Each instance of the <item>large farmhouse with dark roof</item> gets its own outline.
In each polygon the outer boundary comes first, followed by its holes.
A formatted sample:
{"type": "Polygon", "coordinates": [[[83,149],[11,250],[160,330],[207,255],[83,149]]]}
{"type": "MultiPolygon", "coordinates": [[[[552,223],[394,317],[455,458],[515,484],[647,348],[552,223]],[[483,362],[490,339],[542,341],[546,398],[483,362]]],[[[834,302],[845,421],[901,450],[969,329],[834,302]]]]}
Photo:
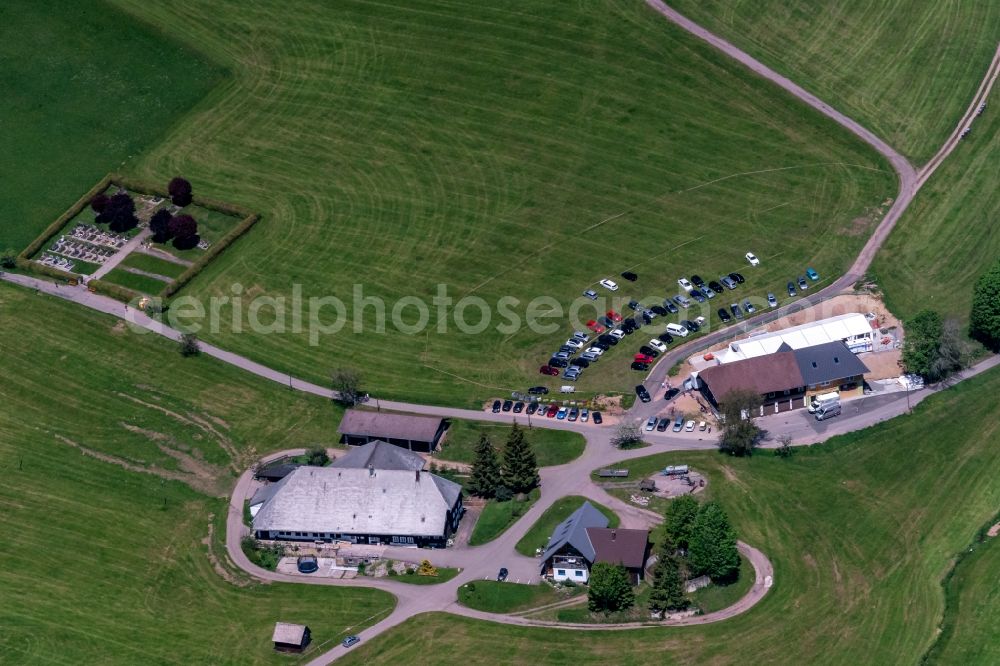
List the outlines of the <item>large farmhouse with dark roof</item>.
{"type": "Polygon", "coordinates": [[[409,450],[421,452],[430,452],[435,450],[445,430],[445,421],[438,417],[434,417],[356,409],[351,409],[346,411],[338,429],[342,443],[350,445],[361,445],[377,440],[384,441],[409,450]]]}
{"type": "Polygon", "coordinates": [[[735,390],[749,390],[761,396],[764,412],[804,406],[809,396],[837,390],[844,397],[860,393],[863,385],[863,376],[869,369],[841,340],[797,349],[783,344],[773,353],[704,368],[694,376],[695,385],[716,408],[724,401],[726,395],[735,390]]]}
{"type": "Polygon", "coordinates": [[[279,482],[266,488],[259,505],[253,507],[253,532],[256,538],[266,540],[334,541],[341,540],[357,543],[414,546],[443,546],[457,529],[464,511],[460,485],[419,469],[389,469],[332,467],[300,467],[279,482]]]}

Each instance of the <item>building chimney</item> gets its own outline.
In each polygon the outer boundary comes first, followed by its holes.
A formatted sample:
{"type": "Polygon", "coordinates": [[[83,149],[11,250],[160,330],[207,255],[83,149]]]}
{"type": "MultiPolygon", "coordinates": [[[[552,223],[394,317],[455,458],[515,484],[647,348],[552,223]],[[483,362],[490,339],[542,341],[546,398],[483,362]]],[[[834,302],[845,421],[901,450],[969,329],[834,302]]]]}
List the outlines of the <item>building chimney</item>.
{"type": "Polygon", "coordinates": [[[417,483],[419,483],[421,478],[421,472],[418,468],[416,471],[415,469],[415,479],[417,483]]]}
{"type": "Polygon", "coordinates": [[[616,532],[613,528],[611,531],[611,540],[614,541],[615,541],[616,537],[616,532]]]}
{"type": "Polygon", "coordinates": [[[374,465],[370,464],[368,465],[369,475],[370,477],[374,477],[375,475],[374,465]]]}

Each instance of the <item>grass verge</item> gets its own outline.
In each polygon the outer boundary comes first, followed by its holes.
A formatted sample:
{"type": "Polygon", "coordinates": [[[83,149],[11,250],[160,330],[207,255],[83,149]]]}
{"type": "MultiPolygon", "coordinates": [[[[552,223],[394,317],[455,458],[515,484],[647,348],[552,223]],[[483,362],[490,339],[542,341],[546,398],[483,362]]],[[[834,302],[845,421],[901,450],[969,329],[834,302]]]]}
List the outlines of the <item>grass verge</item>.
{"type": "Polygon", "coordinates": [[[557,525],[567,518],[586,501],[591,501],[589,502],[609,519],[609,527],[617,527],[620,522],[618,517],[612,510],[597,502],[581,496],[574,495],[561,498],[548,508],[516,545],[515,550],[522,555],[531,557],[535,556],[537,548],[544,548],[550,536],[557,525]]]}
{"type": "Polygon", "coordinates": [[[530,492],[525,502],[514,499],[506,502],[499,502],[495,500],[489,500],[483,509],[469,539],[469,545],[480,545],[491,541],[501,534],[522,516],[540,497],[540,491],[536,489],[530,492]]]}

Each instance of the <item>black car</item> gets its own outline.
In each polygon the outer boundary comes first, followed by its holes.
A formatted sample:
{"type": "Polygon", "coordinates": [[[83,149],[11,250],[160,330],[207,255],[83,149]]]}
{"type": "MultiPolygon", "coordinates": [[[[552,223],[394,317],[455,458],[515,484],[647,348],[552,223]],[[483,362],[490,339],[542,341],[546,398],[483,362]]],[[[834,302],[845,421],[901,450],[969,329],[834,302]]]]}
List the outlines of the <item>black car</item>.
{"type": "Polygon", "coordinates": [[[559,368],[566,368],[568,364],[568,361],[564,359],[552,358],[549,361],[548,365],[552,367],[559,368]]]}
{"type": "Polygon", "coordinates": [[[624,271],[626,272],[621,273],[621,277],[630,282],[635,282],[638,278],[637,274],[633,272],[629,271],[624,271]]]}
{"type": "Polygon", "coordinates": [[[730,310],[733,316],[738,319],[742,319],[743,315],[742,311],[738,303],[734,303],[730,305],[730,310]]]}
{"type": "Polygon", "coordinates": [[[614,328],[615,324],[609,317],[605,316],[600,316],[598,321],[601,325],[608,329],[614,328]]]}
{"type": "Polygon", "coordinates": [[[598,341],[606,345],[613,346],[618,344],[619,340],[613,336],[607,334],[603,334],[598,337],[598,341]]]}
{"type": "Polygon", "coordinates": [[[696,332],[701,328],[698,324],[692,321],[684,319],[685,320],[680,320],[679,324],[685,327],[691,332],[696,332]]]}
{"type": "Polygon", "coordinates": [[[732,318],[725,308],[719,308],[717,312],[720,320],[724,323],[730,322],[732,318]]]}
{"type": "Polygon", "coordinates": [[[570,366],[574,366],[582,368],[588,368],[591,362],[586,359],[581,358],[577,358],[570,361],[570,366]]]}
{"type": "Polygon", "coordinates": [[[674,314],[678,313],[679,311],[676,305],[672,301],[671,299],[667,299],[663,301],[663,306],[669,313],[674,314]]]}
{"type": "Polygon", "coordinates": [[[707,300],[705,296],[697,289],[693,289],[689,294],[691,298],[692,298],[699,303],[703,303],[707,300]]]}
{"type": "Polygon", "coordinates": [[[655,305],[650,308],[650,310],[659,316],[665,316],[669,313],[663,306],[659,305],[655,305]]]}
{"type": "Polygon", "coordinates": [[[674,340],[672,335],[666,332],[665,332],[657,336],[657,339],[666,344],[671,344],[674,340]]]}
{"type": "Polygon", "coordinates": [[[698,275],[691,275],[690,281],[697,287],[702,287],[705,283],[702,278],[698,275]]]}
{"type": "Polygon", "coordinates": [[[789,296],[793,296],[792,297],[796,296],[796,292],[795,285],[793,282],[789,281],[787,284],[787,289],[789,296]]]}
{"type": "Polygon", "coordinates": [[[647,363],[645,363],[638,361],[633,361],[630,366],[632,370],[641,371],[647,371],[649,367],[647,363]]]}
{"type": "Polygon", "coordinates": [[[641,317],[643,324],[647,325],[651,323],[653,318],[650,314],[652,314],[648,311],[644,311],[641,317]]]}
{"type": "Polygon", "coordinates": [[[713,280],[708,283],[708,287],[713,291],[718,294],[722,294],[724,290],[723,286],[718,282],[713,280]]]}
{"type": "Polygon", "coordinates": [[[307,555],[297,557],[297,568],[300,573],[307,574],[318,571],[318,561],[315,556],[307,555]]]}
{"type": "Polygon", "coordinates": [[[492,412],[495,413],[499,413],[501,410],[501,406],[502,404],[500,400],[495,400],[493,403],[492,408],[492,412]]]}
{"type": "Polygon", "coordinates": [[[549,388],[542,386],[535,386],[528,389],[528,393],[534,395],[544,395],[549,393],[549,388]]]}
{"type": "Polygon", "coordinates": [[[650,396],[648,392],[644,386],[640,384],[635,387],[635,391],[638,397],[643,403],[647,403],[651,400],[650,396]]]}
{"type": "Polygon", "coordinates": [[[745,278],[740,273],[734,272],[729,274],[729,277],[737,283],[742,285],[745,281],[745,278]]]}
{"type": "Polygon", "coordinates": [[[646,355],[654,358],[658,357],[659,353],[658,351],[647,345],[640,346],[639,352],[646,355]]]}
{"type": "Polygon", "coordinates": [[[670,422],[669,418],[663,417],[665,418],[660,418],[656,428],[657,432],[662,432],[666,431],[667,427],[669,426],[670,422]]]}
{"type": "Polygon", "coordinates": [[[568,345],[562,345],[558,351],[570,354],[576,353],[577,349],[568,345]]]}
{"type": "Polygon", "coordinates": [[[626,335],[630,334],[639,328],[639,326],[635,319],[631,317],[624,319],[621,325],[621,329],[626,335]]]}
{"type": "Polygon", "coordinates": [[[681,392],[679,388],[672,387],[665,392],[664,399],[668,401],[673,398],[681,392]]]}
{"type": "Polygon", "coordinates": [[[591,346],[598,349],[602,351],[608,351],[611,346],[599,340],[592,343],[591,346]]]}
{"type": "Polygon", "coordinates": [[[530,415],[534,414],[538,409],[538,404],[534,402],[530,402],[527,406],[525,410],[525,414],[530,415]]]}
{"type": "Polygon", "coordinates": [[[525,406],[524,402],[520,401],[519,401],[514,404],[513,408],[513,412],[516,413],[520,413],[524,410],[525,406]]]}
{"type": "Polygon", "coordinates": [[[505,400],[503,403],[502,407],[502,411],[505,412],[510,412],[513,406],[513,401],[511,400],[505,400]]]}
{"type": "Polygon", "coordinates": [[[628,302],[628,306],[631,310],[636,311],[640,310],[642,306],[641,305],[638,301],[634,300],[631,300],[628,302]]]}
{"type": "Polygon", "coordinates": [[[509,574],[507,567],[501,567],[499,571],[496,579],[498,582],[502,582],[506,581],[509,574]]]}
{"type": "Polygon", "coordinates": [[[601,425],[603,420],[602,417],[601,412],[597,411],[593,411],[591,415],[592,422],[597,425],[601,425]]]}

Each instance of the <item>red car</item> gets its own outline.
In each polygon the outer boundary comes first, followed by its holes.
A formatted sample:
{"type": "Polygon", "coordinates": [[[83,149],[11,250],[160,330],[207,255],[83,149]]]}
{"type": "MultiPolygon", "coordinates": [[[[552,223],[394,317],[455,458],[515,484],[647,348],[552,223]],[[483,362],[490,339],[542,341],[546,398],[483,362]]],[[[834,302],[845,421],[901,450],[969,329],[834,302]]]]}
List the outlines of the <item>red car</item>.
{"type": "Polygon", "coordinates": [[[551,418],[555,417],[559,409],[559,405],[553,404],[549,406],[549,407],[546,413],[546,417],[551,418]]]}
{"type": "Polygon", "coordinates": [[[548,365],[544,365],[539,368],[539,373],[550,376],[556,376],[560,373],[558,369],[548,365]]]}
{"type": "Polygon", "coordinates": [[[644,354],[638,353],[634,355],[634,359],[636,362],[648,364],[653,362],[653,358],[651,356],[644,354]]]}
{"type": "Polygon", "coordinates": [[[586,323],[587,328],[599,334],[605,332],[606,328],[594,320],[591,320],[586,323]]]}
{"type": "Polygon", "coordinates": [[[622,321],[622,316],[613,310],[609,310],[606,314],[608,318],[617,323],[622,321]]]}

